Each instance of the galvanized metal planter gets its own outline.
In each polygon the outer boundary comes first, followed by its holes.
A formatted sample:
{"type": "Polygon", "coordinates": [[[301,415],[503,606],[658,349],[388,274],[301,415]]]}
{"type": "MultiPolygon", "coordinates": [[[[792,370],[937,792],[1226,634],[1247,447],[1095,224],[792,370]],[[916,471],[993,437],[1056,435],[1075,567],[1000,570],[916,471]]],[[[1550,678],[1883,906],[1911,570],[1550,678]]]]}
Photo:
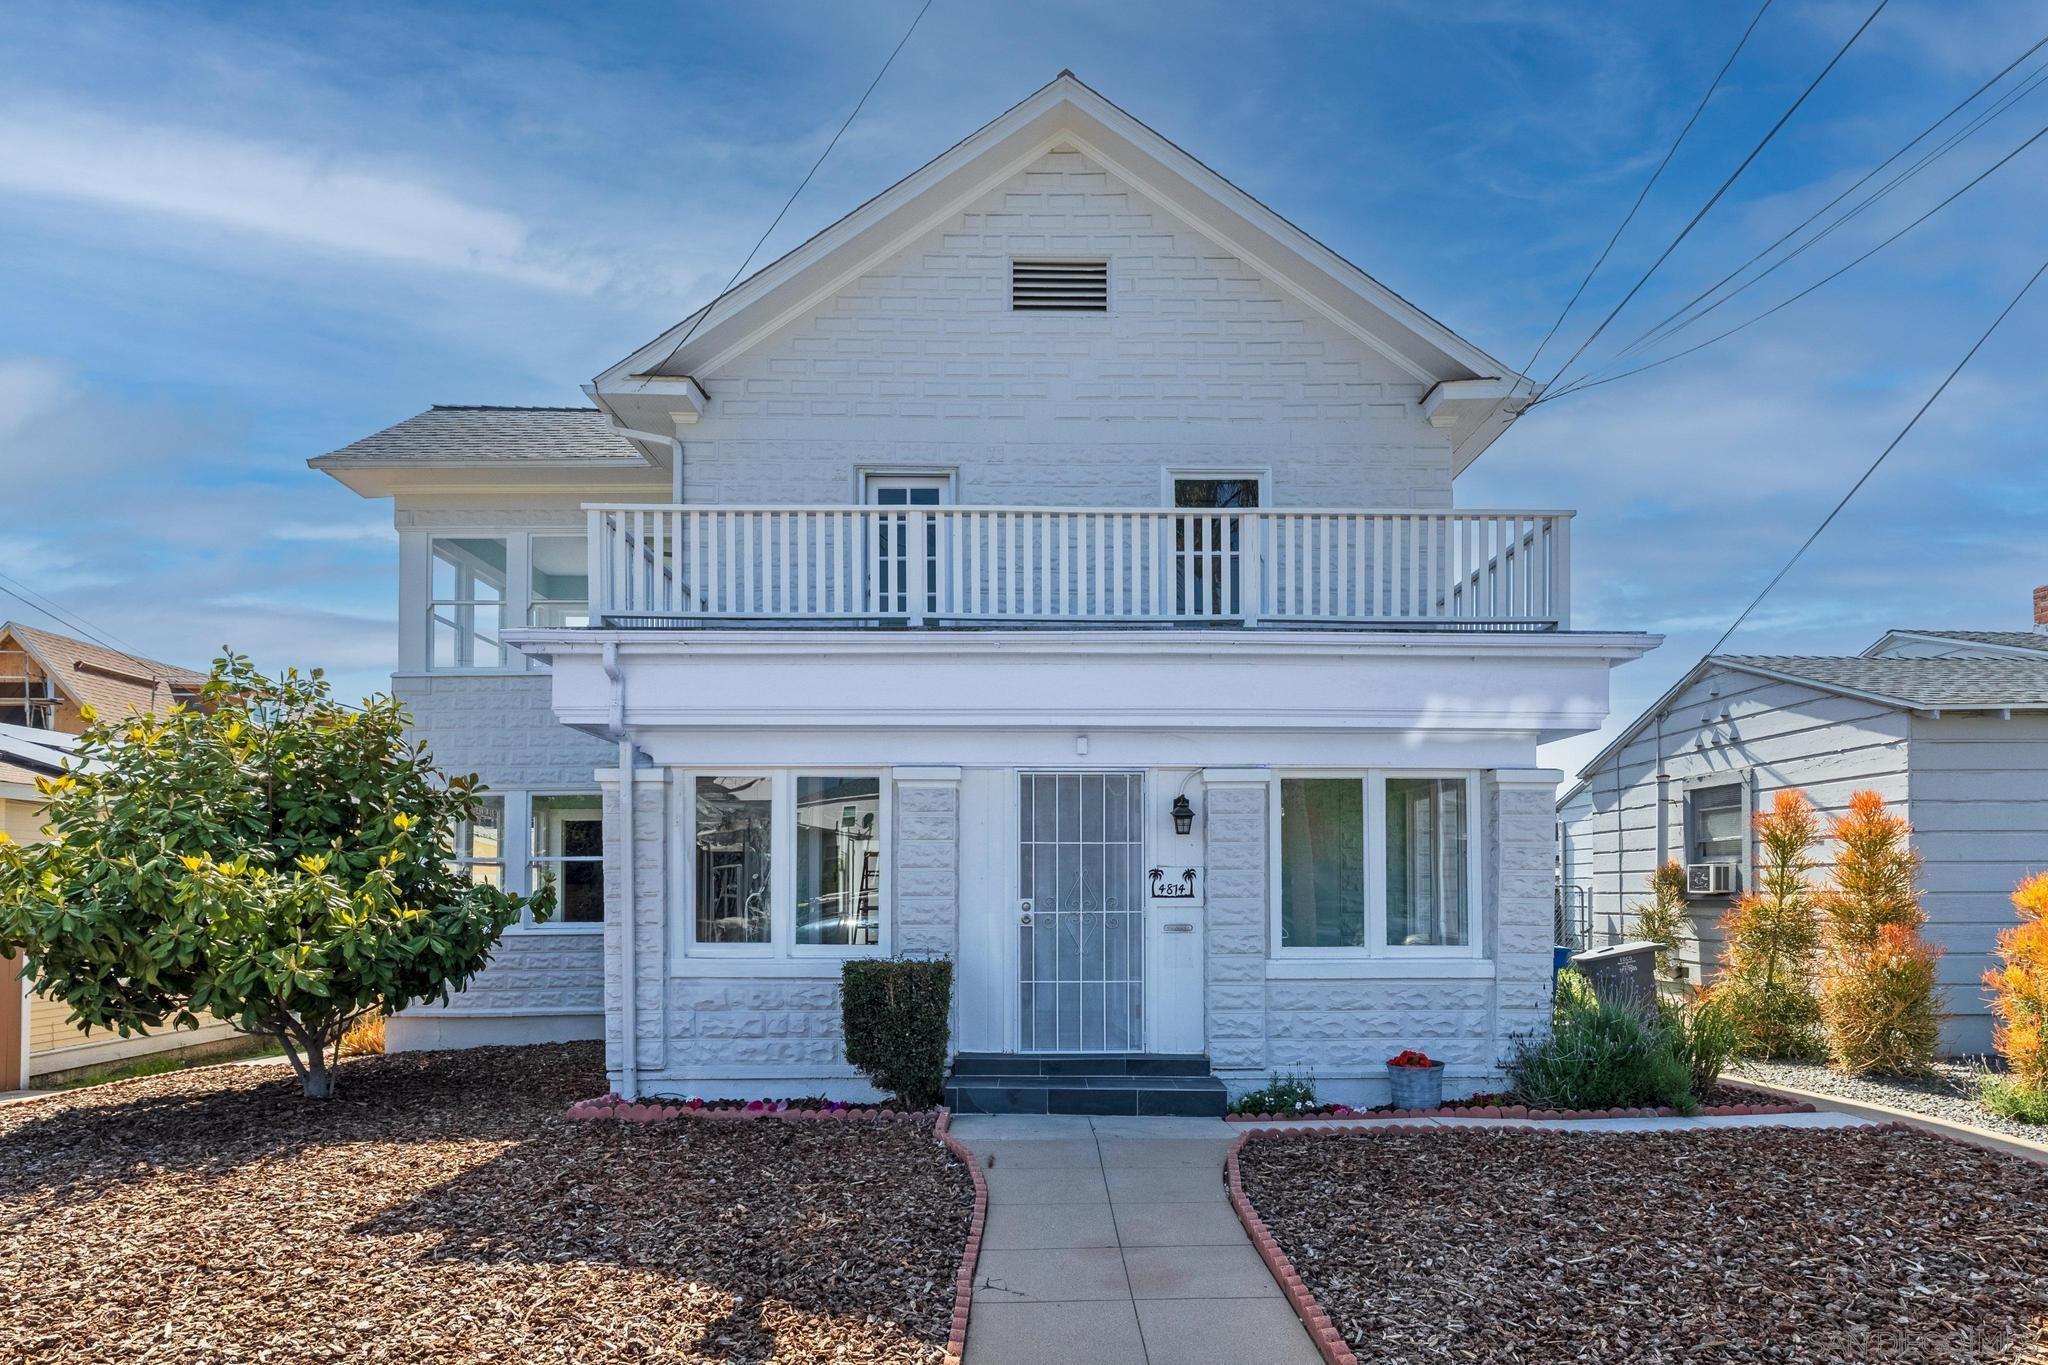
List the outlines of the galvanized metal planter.
{"type": "Polygon", "coordinates": [[[1433,1109],[1441,1106],[1445,1063],[1438,1060],[1427,1067],[1387,1065],[1390,1082],[1392,1107],[1402,1109],[1433,1109]]]}

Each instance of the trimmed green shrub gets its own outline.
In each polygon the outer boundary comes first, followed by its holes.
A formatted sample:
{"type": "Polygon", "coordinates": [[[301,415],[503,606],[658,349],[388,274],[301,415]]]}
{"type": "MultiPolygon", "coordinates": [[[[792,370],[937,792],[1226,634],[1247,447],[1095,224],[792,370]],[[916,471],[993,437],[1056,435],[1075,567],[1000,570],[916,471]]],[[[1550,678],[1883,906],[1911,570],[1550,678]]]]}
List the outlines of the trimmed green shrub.
{"type": "Polygon", "coordinates": [[[938,1104],[944,1097],[953,966],[949,959],[849,961],[842,968],[841,1010],[845,1053],[849,1062],[905,1107],[919,1110],[938,1104]]]}
{"type": "Polygon", "coordinates": [[[1577,972],[1562,973],[1549,1037],[1523,1040],[1506,1068],[1514,1102],[1542,1109],[1570,1110],[1667,1106],[1689,1113],[1694,1107],[1691,1064],[1682,1051],[1683,1029],[1619,1003],[1599,1001],[1577,972]]]}
{"type": "Polygon", "coordinates": [[[1312,1074],[1298,1077],[1291,1073],[1273,1072],[1266,1087],[1245,1093],[1231,1107],[1231,1113],[1255,1115],[1264,1114],[1282,1115],[1311,1112],[1319,1107],[1312,1074]]]}

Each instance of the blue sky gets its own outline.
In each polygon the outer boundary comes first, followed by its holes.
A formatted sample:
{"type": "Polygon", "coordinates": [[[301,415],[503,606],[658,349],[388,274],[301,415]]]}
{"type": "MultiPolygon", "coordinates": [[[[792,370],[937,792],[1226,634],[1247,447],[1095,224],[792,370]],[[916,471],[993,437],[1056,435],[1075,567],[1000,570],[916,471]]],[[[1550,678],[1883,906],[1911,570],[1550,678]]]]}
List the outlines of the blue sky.
{"type": "MultiPolygon", "coordinates": [[[[224,642],[270,663],[322,664],[358,693],[381,686],[394,654],[395,555],[387,504],[362,502],[301,462],[436,402],[574,403],[578,384],[715,292],[839,124],[915,10],[915,2],[706,6],[102,5],[15,0],[0,17],[0,539],[0,569],[147,654],[199,664],[224,642]]],[[[1753,4],[1015,4],[940,0],[763,255],[771,259],[1067,67],[1473,341],[1517,365],[1525,360],[1754,13],[1753,4]]],[[[1862,469],[2048,251],[2048,138],[1922,228],[1810,298],[1732,339],[1659,370],[1536,409],[1459,482],[1461,504],[1576,507],[1577,624],[1665,632],[1665,648],[1615,675],[1616,719],[1626,719],[1688,667],[1862,469]]],[[[1888,625],[2022,628],[2031,586],[2047,581],[2046,290],[2030,299],[1731,647],[1746,653],[1859,649],[1888,625]]],[[[1819,205],[2048,31],[2039,5],[1896,0],[1587,358],[1598,360],[1819,205]]],[[[1779,0],[1538,374],[1564,359],[1868,12],[1868,4],[1779,0]]],[[[1719,315],[1734,322],[1819,277],[1929,206],[2048,122],[2044,88],[1719,315]]],[[[1551,760],[1574,768],[1597,744],[1554,745],[1551,760]]],[[[0,596],[0,616],[38,616],[0,596]]]]}

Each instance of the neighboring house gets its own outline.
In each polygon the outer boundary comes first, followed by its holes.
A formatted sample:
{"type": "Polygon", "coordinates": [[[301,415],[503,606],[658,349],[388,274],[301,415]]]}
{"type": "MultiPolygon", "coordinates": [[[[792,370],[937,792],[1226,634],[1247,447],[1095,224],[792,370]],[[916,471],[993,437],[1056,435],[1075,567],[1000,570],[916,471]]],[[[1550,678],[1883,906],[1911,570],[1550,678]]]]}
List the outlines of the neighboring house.
{"type": "MultiPolygon", "coordinates": [[[[1386,1057],[1412,1046],[1447,1059],[1454,1087],[1493,1085],[1511,1038],[1549,1017],[1553,772],[1537,765],[1538,744],[1598,727],[1608,710],[1608,669],[1655,646],[1652,636],[1569,630],[1569,512],[1454,510],[1453,479],[1491,443],[1528,391],[1521,379],[1066,74],[607,371],[587,389],[596,409],[435,408],[310,463],[367,496],[393,498],[400,539],[399,695],[443,766],[478,772],[498,795],[456,852],[483,878],[564,891],[561,916],[507,933],[491,966],[448,1008],[410,1010],[390,1025],[392,1047],[604,1035],[613,1083],[626,1093],[864,1094],[841,1052],[836,981],[849,958],[943,953],[958,964],[953,1043],[987,1074],[1033,1074],[1062,1054],[1068,1071],[1122,1072],[1131,1053],[1203,1054],[1232,1089],[1306,1067],[1333,1098],[1384,1097],[1386,1057]]],[[[1220,1104],[1205,1062],[1186,1099],[1104,1081],[1099,1113],[1220,1104]]],[[[1009,1103],[1082,1103],[1039,1082],[1009,1103]]]]}
{"type": "Polygon", "coordinates": [[[1894,630],[1856,657],[1713,656],[1703,661],[1592,761],[1559,803],[1560,879],[1567,903],[1588,906],[1596,939],[1625,937],[1653,867],[1672,858],[1694,866],[1703,892],[1720,880],[1726,891],[1692,897],[1694,940],[1681,956],[1689,981],[1710,980],[1722,948],[1720,917],[1754,876],[1751,818],[1785,788],[1803,789],[1824,815],[1840,814],[1856,789],[1875,789],[1914,825],[1929,940],[1946,952],[1938,972],[1950,1009],[1942,1044],[1952,1054],[1989,1051],[1992,1031],[1981,983],[1998,930],[2015,922],[2008,896],[2023,875],[2048,867],[2048,587],[2035,593],[2036,632],[1894,630]]]}
{"type": "MultiPolygon", "coordinates": [[[[61,775],[66,764],[78,765],[71,752],[85,724],[82,708],[92,706],[101,716],[118,717],[133,711],[155,714],[194,695],[207,675],[11,621],[0,625],[0,829],[18,843],[42,839],[43,801],[35,780],[61,775]]],[[[0,961],[0,999],[21,1002],[0,1026],[0,1091],[27,1078],[34,1081],[150,1054],[225,1043],[238,1036],[228,1024],[210,1021],[199,1030],[123,1038],[116,1032],[83,1030],[69,1023],[67,1006],[28,991],[15,964],[0,961]]]]}

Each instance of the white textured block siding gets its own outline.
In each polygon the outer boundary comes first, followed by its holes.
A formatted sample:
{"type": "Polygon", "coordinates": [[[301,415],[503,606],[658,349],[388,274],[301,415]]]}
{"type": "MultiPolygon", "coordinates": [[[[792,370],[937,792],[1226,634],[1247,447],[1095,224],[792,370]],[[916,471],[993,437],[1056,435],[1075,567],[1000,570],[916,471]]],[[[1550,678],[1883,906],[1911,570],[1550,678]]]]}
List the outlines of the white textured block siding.
{"type": "MultiPolygon", "coordinates": [[[[777,961],[774,971],[799,970],[805,975],[692,975],[685,957],[662,964],[665,870],[641,864],[640,872],[640,1092],[646,1094],[756,1098],[765,1091],[808,1094],[825,1087],[834,1098],[878,1098],[844,1059],[838,961],[800,963],[777,961]]],[[[957,956],[959,830],[958,782],[901,782],[894,785],[892,933],[898,954],[957,956]]],[[[654,773],[640,794],[642,854],[649,840],[659,841],[665,820],[654,773]]],[[[613,1008],[610,1026],[612,1082],[621,1083],[619,1010],[613,1008]]],[[[608,999],[618,996],[618,950],[607,947],[608,999]]],[[[617,867],[618,853],[608,831],[608,872],[617,867]]]]}
{"type": "Polygon", "coordinates": [[[762,344],[700,376],[712,400],[706,417],[686,434],[685,499],[694,502],[843,502],[853,498],[860,465],[955,466],[961,503],[1158,506],[1163,466],[1270,468],[1274,505],[1450,507],[1450,440],[1420,415],[1424,386],[1403,369],[1294,301],[1139,192],[1074,151],[1056,151],[762,344]],[[1011,258],[1044,254],[1108,258],[1113,301],[1107,314],[1017,314],[1008,307],[1011,258]]]}
{"type": "Polygon", "coordinates": [[[1551,855],[1556,772],[1532,770],[1488,774],[1482,795],[1484,849],[1481,902],[1473,908],[1495,972],[1491,979],[1462,976],[1430,977],[1427,963],[1413,962],[1400,975],[1385,975],[1389,964],[1373,963],[1370,976],[1298,978],[1284,975],[1267,959],[1270,936],[1267,789],[1264,785],[1219,785],[1208,788],[1207,1025],[1211,1063],[1236,1093],[1262,1083],[1271,1071],[1312,1072],[1323,1098],[1375,1104],[1386,1100],[1385,1060],[1406,1048],[1417,1048],[1448,1062],[1450,1094],[1492,1087],[1517,1037],[1546,1027],[1550,1000],[1551,855]]]}
{"type": "MultiPolygon", "coordinates": [[[[402,676],[394,679],[394,695],[411,710],[415,731],[425,739],[438,766],[449,773],[477,773],[488,787],[499,789],[590,790],[597,767],[615,761],[616,749],[557,723],[551,711],[548,677],[537,674],[506,676],[402,676]]],[[[604,1008],[600,935],[593,932],[512,928],[505,933],[485,969],[446,1007],[420,1006],[406,1012],[390,1028],[392,1049],[449,1045],[458,1040],[511,1041],[487,1034],[483,1023],[454,1024],[454,1019],[480,1015],[565,1019],[581,1016],[585,1023],[561,1036],[592,1036],[594,1021],[604,1008]]]]}

